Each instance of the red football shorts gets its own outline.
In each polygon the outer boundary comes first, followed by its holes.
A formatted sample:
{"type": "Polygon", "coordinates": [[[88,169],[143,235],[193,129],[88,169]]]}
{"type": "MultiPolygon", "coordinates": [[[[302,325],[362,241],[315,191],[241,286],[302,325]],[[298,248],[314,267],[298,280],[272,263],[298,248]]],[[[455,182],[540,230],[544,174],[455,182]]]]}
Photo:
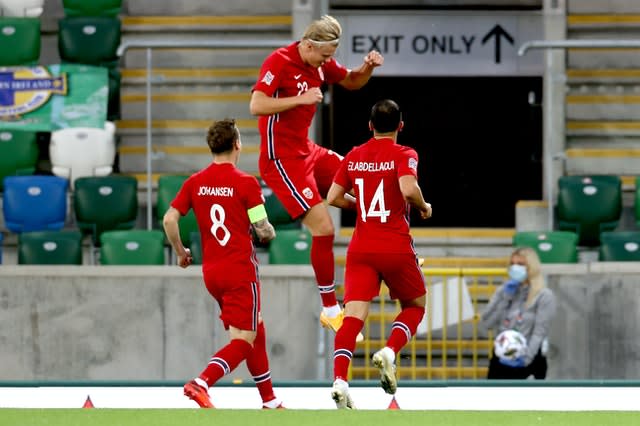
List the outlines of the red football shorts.
{"type": "Polygon", "coordinates": [[[260,287],[259,282],[235,281],[223,281],[217,280],[212,277],[205,275],[205,284],[207,289],[217,302],[221,311],[220,317],[226,330],[231,326],[241,330],[257,331],[260,308],[260,287]]]}
{"type": "Polygon", "coordinates": [[[382,280],[389,289],[391,299],[406,300],[412,300],[426,294],[426,287],[423,273],[417,262],[417,257],[413,254],[381,253],[347,253],[345,275],[345,286],[344,303],[351,301],[370,301],[379,295],[382,280]]]}
{"type": "Polygon", "coordinates": [[[312,152],[307,157],[294,157],[271,160],[261,157],[259,163],[261,177],[267,185],[271,188],[292,218],[296,219],[308,211],[311,207],[322,202],[326,196],[333,179],[343,157],[332,151],[315,144],[311,144],[312,152]]]}

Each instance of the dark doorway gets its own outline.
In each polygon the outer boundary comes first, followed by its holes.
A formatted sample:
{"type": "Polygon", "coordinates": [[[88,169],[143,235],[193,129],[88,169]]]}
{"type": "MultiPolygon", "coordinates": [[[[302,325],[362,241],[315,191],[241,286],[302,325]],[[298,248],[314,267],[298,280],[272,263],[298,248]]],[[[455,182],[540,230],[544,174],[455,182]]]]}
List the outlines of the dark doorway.
{"type": "MultiPolygon", "coordinates": [[[[364,88],[357,91],[347,91],[336,85],[332,90],[333,101],[325,114],[324,143],[342,154],[369,139],[368,120],[370,107],[378,100],[388,98],[395,100],[402,108],[405,125],[398,142],[413,147],[419,154],[419,180],[426,199],[433,204],[434,216],[428,221],[412,220],[412,226],[449,227],[515,227],[515,205],[518,200],[539,200],[542,195],[542,128],[541,105],[542,79],[538,77],[451,77],[374,77],[364,88]]],[[[343,216],[343,225],[354,226],[354,216],[346,212],[343,216]]]]}

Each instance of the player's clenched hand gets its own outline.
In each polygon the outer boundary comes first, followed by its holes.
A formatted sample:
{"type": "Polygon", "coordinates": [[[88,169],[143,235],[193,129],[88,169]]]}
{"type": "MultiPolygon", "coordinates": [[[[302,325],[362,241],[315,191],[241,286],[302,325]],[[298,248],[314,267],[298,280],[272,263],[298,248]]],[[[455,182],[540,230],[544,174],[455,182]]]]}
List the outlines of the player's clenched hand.
{"type": "Polygon", "coordinates": [[[425,208],[420,211],[421,217],[423,219],[427,219],[431,217],[432,215],[432,208],[430,203],[425,203],[425,208]]]}
{"type": "Polygon", "coordinates": [[[322,101],[323,97],[322,91],[317,86],[308,90],[300,95],[300,100],[302,104],[313,104],[318,103],[322,101]]]}
{"type": "Polygon", "coordinates": [[[186,248],[185,250],[185,254],[181,256],[182,255],[177,255],[177,262],[180,267],[185,268],[192,264],[193,260],[190,250],[190,249],[186,248]]]}
{"type": "Polygon", "coordinates": [[[364,61],[364,63],[369,66],[372,67],[377,67],[382,65],[384,61],[383,57],[379,52],[375,51],[371,51],[365,56],[364,61]]]}

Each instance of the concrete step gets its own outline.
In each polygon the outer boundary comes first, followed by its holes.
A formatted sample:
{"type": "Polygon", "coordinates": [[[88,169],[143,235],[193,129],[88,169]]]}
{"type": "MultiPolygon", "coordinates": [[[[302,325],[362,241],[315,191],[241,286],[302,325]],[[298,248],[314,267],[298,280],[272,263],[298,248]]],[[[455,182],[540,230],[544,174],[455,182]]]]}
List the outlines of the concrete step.
{"type": "MultiPolygon", "coordinates": [[[[151,170],[155,173],[171,173],[190,174],[207,166],[212,160],[212,156],[207,146],[156,146],[151,156],[151,170]]],[[[147,149],[143,146],[123,146],[118,149],[120,170],[124,173],[146,173],[147,165],[147,149]]],[[[238,167],[248,173],[256,175],[258,171],[258,162],[259,150],[257,146],[245,146],[238,162],[238,167]]]]}
{"type": "Polygon", "coordinates": [[[137,0],[135,1],[127,1],[125,9],[128,15],[133,16],[162,15],[172,16],[177,15],[207,15],[216,16],[239,15],[290,15],[292,11],[293,5],[291,0],[276,0],[262,1],[258,2],[254,0],[191,0],[180,2],[172,2],[152,0],[137,0]]]}
{"type": "MultiPolygon", "coordinates": [[[[640,87],[638,87],[638,94],[632,94],[627,93],[623,94],[609,93],[604,94],[586,93],[571,93],[566,96],[566,116],[568,120],[572,120],[629,121],[636,120],[640,115],[640,87]]],[[[629,90],[634,93],[637,90],[629,90]]]]}
{"type": "MultiPolygon", "coordinates": [[[[640,68],[640,55],[638,55],[638,49],[603,49],[582,48],[578,49],[567,49],[567,67],[571,69],[635,69],[640,68]]],[[[598,35],[597,37],[592,35],[586,35],[583,37],[570,37],[573,38],[599,39],[614,38],[626,38],[637,39],[640,37],[636,34],[632,37],[621,37],[620,34],[611,34],[609,35],[598,35]]]]}
{"type": "MultiPolygon", "coordinates": [[[[411,231],[418,256],[429,258],[439,258],[456,257],[467,258],[471,257],[498,258],[504,258],[510,256],[512,249],[512,239],[515,229],[511,228],[437,228],[415,227],[411,231]]],[[[346,248],[353,233],[353,228],[342,227],[336,237],[335,244],[335,253],[338,258],[346,254],[346,248]]]]}
{"type": "MultiPolygon", "coordinates": [[[[239,119],[249,119],[254,118],[249,110],[250,93],[249,89],[242,92],[218,91],[212,91],[200,86],[194,86],[170,91],[162,89],[152,92],[151,98],[152,102],[152,117],[159,120],[166,119],[175,119],[210,120],[228,117],[239,119]]],[[[145,92],[125,90],[121,97],[121,106],[122,116],[130,120],[146,119],[147,96],[145,92]]]]}
{"type": "Polygon", "coordinates": [[[628,149],[634,149],[640,147],[640,137],[611,136],[611,137],[605,135],[597,136],[589,136],[571,135],[566,137],[566,149],[578,148],[579,149],[605,148],[628,149]]]}
{"type": "MultiPolygon", "coordinates": [[[[252,86],[258,78],[259,70],[259,66],[253,67],[227,68],[153,68],[151,72],[152,83],[154,84],[154,91],[156,85],[166,86],[171,85],[202,84],[211,84],[224,85],[235,89],[235,85],[245,87],[252,86]]],[[[123,87],[127,86],[140,85],[146,84],[147,76],[147,72],[146,68],[129,68],[121,70],[123,87]]]]}
{"type": "Polygon", "coordinates": [[[567,13],[572,15],[577,14],[640,14],[640,3],[626,0],[610,0],[606,1],[598,0],[581,0],[577,1],[567,1],[567,13]]]}
{"type": "Polygon", "coordinates": [[[595,174],[636,175],[640,170],[640,149],[618,149],[612,148],[608,149],[604,148],[600,149],[583,149],[575,148],[566,150],[565,170],[567,174],[575,175],[588,174],[595,174]]]}

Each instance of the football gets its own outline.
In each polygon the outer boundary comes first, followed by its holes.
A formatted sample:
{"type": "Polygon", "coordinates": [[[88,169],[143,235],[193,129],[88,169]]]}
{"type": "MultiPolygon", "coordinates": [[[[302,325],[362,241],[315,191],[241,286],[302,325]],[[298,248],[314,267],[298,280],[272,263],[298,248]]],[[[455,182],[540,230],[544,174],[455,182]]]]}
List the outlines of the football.
{"type": "Polygon", "coordinates": [[[515,330],[509,329],[501,332],[496,338],[494,342],[494,349],[495,353],[499,358],[513,360],[525,355],[527,347],[527,340],[521,333],[515,330]]]}

